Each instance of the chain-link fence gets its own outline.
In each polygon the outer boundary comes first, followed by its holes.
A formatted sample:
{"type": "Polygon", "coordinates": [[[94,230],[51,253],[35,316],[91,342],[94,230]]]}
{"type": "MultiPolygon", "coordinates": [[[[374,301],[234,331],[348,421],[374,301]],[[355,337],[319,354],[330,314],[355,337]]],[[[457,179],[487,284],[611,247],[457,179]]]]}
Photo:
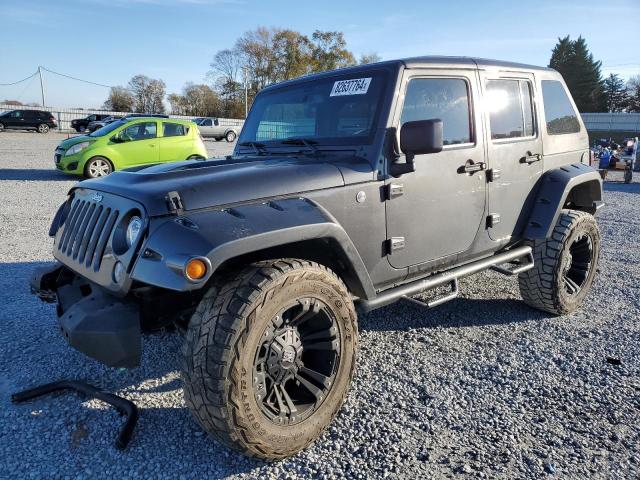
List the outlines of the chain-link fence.
{"type": "MultiPolygon", "coordinates": [[[[75,131],[71,127],[71,121],[75,119],[84,118],[91,114],[112,115],[122,117],[132,112],[116,112],[99,110],[83,109],[68,109],[53,107],[22,106],[0,104],[0,113],[12,110],[37,110],[50,112],[56,120],[58,126],[58,130],[62,132],[71,132],[75,131]]],[[[229,119],[219,118],[219,125],[234,126],[239,130],[243,127],[244,120],[238,119],[229,119]]],[[[185,119],[189,120],[195,118],[190,116],[170,115],[171,118],[185,119]]]]}

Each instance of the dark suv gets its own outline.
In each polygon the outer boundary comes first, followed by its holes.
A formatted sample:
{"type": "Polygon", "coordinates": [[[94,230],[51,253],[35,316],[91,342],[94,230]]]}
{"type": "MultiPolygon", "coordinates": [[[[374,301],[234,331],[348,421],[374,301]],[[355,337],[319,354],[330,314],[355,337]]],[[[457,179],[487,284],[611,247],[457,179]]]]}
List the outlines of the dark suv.
{"type": "Polygon", "coordinates": [[[48,133],[50,129],[58,127],[53,115],[49,111],[33,110],[13,110],[0,114],[0,131],[6,129],[35,130],[41,133],[48,133]]]}
{"type": "Polygon", "coordinates": [[[79,133],[85,132],[90,122],[101,121],[110,116],[106,114],[91,114],[83,118],[79,119],[75,119],[71,121],[71,127],[79,133]]]}
{"type": "Polygon", "coordinates": [[[174,323],[185,336],[180,361],[186,403],[201,426],[224,443],[251,456],[274,459],[291,455],[310,444],[327,427],[342,405],[355,370],[358,332],[356,315],[401,300],[429,309],[457,297],[459,279],[488,269],[517,278],[524,304],[555,315],[569,314],[579,307],[588,293],[598,269],[600,235],[594,214],[603,205],[601,176],[591,167],[587,132],[559,72],[513,63],[466,58],[421,57],[377,63],[307,76],[263,89],[256,97],[231,157],[158,165],[135,171],[124,171],[76,185],[55,216],[50,231],[56,265],[35,271],[30,288],[42,299],[57,302],[60,329],[71,346],[108,365],[134,367],[141,359],[141,331],[174,323]]]}

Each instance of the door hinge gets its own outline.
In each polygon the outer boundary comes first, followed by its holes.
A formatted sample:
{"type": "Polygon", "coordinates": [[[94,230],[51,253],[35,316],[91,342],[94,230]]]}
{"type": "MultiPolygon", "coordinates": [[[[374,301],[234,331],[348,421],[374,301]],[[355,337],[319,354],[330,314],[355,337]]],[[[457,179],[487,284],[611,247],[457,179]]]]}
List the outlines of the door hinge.
{"type": "Polygon", "coordinates": [[[490,168],[492,169],[487,170],[487,181],[492,182],[500,178],[501,176],[501,170],[494,168],[490,168]]]}
{"type": "Polygon", "coordinates": [[[388,240],[388,249],[390,254],[397,250],[403,249],[405,246],[405,237],[393,237],[388,240]]]}
{"type": "Polygon", "coordinates": [[[402,184],[396,184],[392,183],[387,185],[386,190],[386,200],[390,200],[396,197],[404,194],[404,185],[402,184]]]}
{"type": "Polygon", "coordinates": [[[488,228],[492,228],[496,226],[500,221],[500,214],[495,213],[491,214],[487,217],[487,226],[488,228]]]}

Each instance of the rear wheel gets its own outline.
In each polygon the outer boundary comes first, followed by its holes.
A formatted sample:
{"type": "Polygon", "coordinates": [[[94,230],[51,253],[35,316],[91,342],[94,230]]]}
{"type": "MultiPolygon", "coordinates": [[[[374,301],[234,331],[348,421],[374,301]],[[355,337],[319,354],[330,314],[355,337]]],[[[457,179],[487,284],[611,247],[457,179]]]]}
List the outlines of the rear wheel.
{"type": "Polygon", "coordinates": [[[234,131],[230,131],[226,133],[225,137],[227,142],[233,142],[236,138],[236,134],[234,131]]]}
{"type": "Polygon", "coordinates": [[[103,157],[92,157],[86,164],[84,170],[84,176],[87,178],[98,178],[103,177],[112,173],[113,169],[111,162],[107,159],[103,157]]]}
{"type": "Polygon", "coordinates": [[[574,210],[562,210],[556,225],[549,239],[530,242],[534,252],[535,267],[519,275],[519,286],[523,300],[532,307],[557,315],[571,313],[579,307],[591,288],[597,269],[600,251],[600,233],[594,217],[590,213],[574,210]]]}
{"type": "Polygon", "coordinates": [[[186,404],[202,427],[223,443],[248,455],[268,459],[278,459],[295,454],[316,439],[331,421],[342,404],[353,376],[357,344],[357,320],[352,300],[343,282],[330,270],[316,263],[302,260],[286,259],[256,263],[244,269],[227,283],[211,287],[199,305],[190,322],[184,344],[181,365],[186,404]]]}
{"type": "Polygon", "coordinates": [[[37,128],[38,133],[44,134],[48,133],[50,128],[49,127],[48,125],[43,123],[38,125],[37,128]]]}

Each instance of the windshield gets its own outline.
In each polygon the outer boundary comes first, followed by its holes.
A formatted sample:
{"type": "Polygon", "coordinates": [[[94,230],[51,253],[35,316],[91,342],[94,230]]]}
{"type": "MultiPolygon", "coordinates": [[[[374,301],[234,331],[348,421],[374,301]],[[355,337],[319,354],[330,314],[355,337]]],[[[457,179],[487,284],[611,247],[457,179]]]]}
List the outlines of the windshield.
{"type": "Polygon", "coordinates": [[[316,145],[359,145],[372,143],[384,93],[387,74],[379,71],[363,71],[347,75],[316,80],[269,91],[258,95],[243,128],[238,142],[258,142],[268,145],[279,145],[293,139],[303,139],[316,145]]]}
{"type": "Polygon", "coordinates": [[[118,120],[102,127],[88,135],[94,137],[99,137],[104,136],[110,133],[119,127],[126,124],[128,122],[123,120],[118,120]]]}

